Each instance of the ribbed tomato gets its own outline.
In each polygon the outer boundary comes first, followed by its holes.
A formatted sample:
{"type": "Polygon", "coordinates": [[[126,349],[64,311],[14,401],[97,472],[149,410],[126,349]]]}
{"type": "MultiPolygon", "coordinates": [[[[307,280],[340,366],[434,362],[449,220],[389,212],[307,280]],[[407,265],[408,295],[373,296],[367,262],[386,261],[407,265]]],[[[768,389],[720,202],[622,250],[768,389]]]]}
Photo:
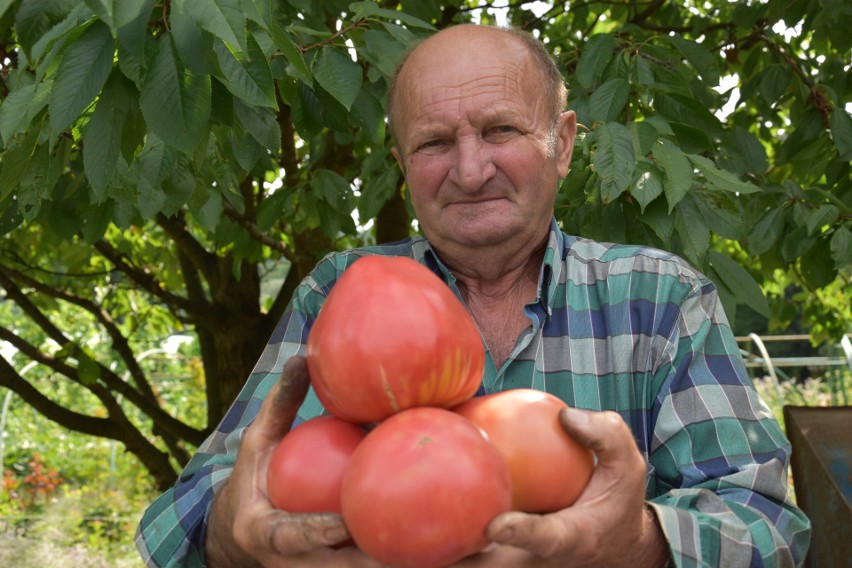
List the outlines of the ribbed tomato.
{"type": "Polygon", "coordinates": [[[508,468],[499,452],[474,425],[457,414],[443,409],[425,407],[408,409],[392,416],[372,430],[356,450],[345,475],[341,491],[342,515],[352,537],[359,548],[381,562],[400,568],[434,568],[451,564],[484,548],[489,543],[484,535],[487,524],[497,515],[510,510],[511,488],[508,468]]]}
{"type": "Polygon", "coordinates": [[[293,512],[340,512],[340,490],[344,473],[353,452],[366,435],[366,431],[360,426],[327,415],[313,418],[296,426],[279,443],[274,452],[267,471],[267,492],[270,501],[275,508],[293,512]]]}
{"type": "Polygon", "coordinates": [[[484,367],[484,346],[475,324],[458,299],[440,279],[426,267],[409,258],[374,256],[361,257],[345,271],[332,289],[311,329],[307,343],[307,362],[312,384],[319,399],[329,412],[348,421],[363,423],[378,422],[399,411],[416,406],[452,407],[471,397],[480,385],[484,367]]]}
{"type": "Polygon", "coordinates": [[[565,403],[556,396],[541,391],[529,389],[514,389],[474,398],[452,409],[484,430],[493,444],[500,450],[508,464],[512,479],[513,491],[513,510],[535,513],[553,512],[573,504],[587,485],[594,468],[594,456],[592,451],[575,441],[560,425],[558,415],[565,403]]]}

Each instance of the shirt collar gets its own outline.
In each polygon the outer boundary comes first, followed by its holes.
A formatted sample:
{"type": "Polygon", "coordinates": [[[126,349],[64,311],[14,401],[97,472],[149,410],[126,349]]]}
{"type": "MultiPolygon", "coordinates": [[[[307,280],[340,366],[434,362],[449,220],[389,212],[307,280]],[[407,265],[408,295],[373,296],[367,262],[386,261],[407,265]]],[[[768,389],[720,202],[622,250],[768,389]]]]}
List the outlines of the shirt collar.
{"type": "MultiPolygon", "coordinates": [[[[555,218],[551,218],[548,240],[538,281],[536,302],[541,304],[549,317],[552,312],[553,299],[557,290],[557,284],[561,275],[562,264],[561,259],[565,236],[559,227],[555,218]]],[[[459,293],[456,283],[456,278],[441,260],[428,241],[422,237],[414,240],[412,247],[415,259],[429,268],[437,275],[458,295],[459,293]]]]}

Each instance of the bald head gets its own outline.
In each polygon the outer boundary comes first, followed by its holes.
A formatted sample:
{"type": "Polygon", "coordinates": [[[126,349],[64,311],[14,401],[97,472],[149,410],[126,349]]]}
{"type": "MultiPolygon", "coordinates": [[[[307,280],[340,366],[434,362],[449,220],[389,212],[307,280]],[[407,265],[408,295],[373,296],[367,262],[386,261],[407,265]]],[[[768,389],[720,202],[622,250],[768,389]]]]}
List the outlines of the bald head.
{"type": "Polygon", "coordinates": [[[512,28],[501,28],[468,24],[464,24],[444,29],[414,45],[406,54],[398,66],[389,86],[387,97],[388,122],[393,138],[399,140],[399,122],[400,118],[399,91],[412,81],[417,81],[417,76],[409,72],[413,62],[440,68],[452,61],[456,62],[462,59],[476,59],[488,54],[495,42],[517,49],[528,58],[531,65],[541,75],[541,83],[537,86],[543,89],[545,98],[549,106],[548,111],[554,122],[565,108],[567,101],[567,92],[563,79],[555,62],[544,45],[528,33],[512,28]]]}

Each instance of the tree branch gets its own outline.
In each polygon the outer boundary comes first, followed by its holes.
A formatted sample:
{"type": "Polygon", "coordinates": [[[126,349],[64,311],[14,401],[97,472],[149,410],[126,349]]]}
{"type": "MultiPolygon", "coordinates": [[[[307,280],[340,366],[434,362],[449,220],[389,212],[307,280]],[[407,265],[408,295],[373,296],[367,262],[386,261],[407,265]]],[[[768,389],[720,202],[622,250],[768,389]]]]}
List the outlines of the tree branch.
{"type": "MultiPolygon", "coordinates": [[[[188,230],[182,213],[173,217],[167,217],[160,212],[156,218],[157,222],[171,238],[180,251],[187,257],[208,282],[211,287],[215,287],[219,277],[217,266],[218,262],[215,255],[209,252],[192,236],[188,230]]],[[[207,308],[196,305],[192,308],[207,308]]]]}
{"type": "Polygon", "coordinates": [[[22,377],[5,358],[0,357],[0,386],[9,388],[40,413],[49,419],[69,429],[87,434],[111,439],[120,440],[119,433],[110,420],[106,418],[98,418],[72,411],[54,402],[39,391],[22,377]]]}
{"type": "Polygon", "coordinates": [[[191,311],[193,307],[185,298],[168,292],[167,287],[152,274],[129,263],[122,254],[117,251],[111,244],[102,240],[94,242],[95,248],[117,268],[115,269],[126,275],[144,289],[167,304],[181,310],[191,311]]]}
{"type": "Polygon", "coordinates": [[[260,229],[256,224],[245,216],[239,213],[229,202],[225,201],[224,212],[230,220],[247,231],[250,237],[261,244],[267,246],[276,251],[289,260],[291,259],[292,253],[284,243],[271,237],[260,229]]]}

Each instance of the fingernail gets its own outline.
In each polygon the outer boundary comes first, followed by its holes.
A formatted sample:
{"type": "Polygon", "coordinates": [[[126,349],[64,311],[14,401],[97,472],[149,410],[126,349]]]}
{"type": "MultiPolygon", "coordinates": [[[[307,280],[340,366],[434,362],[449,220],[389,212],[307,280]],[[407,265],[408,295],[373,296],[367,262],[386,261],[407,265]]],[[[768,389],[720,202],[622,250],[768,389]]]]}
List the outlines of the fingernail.
{"type": "Polygon", "coordinates": [[[343,524],[338,526],[328,528],[323,531],[323,537],[327,543],[337,543],[342,541],[349,537],[349,533],[343,524]]]}
{"type": "Polygon", "coordinates": [[[511,540],[514,534],[514,528],[510,525],[505,525],[498,529],[492,536],[492,540],[496,542],[505,542],[511,540]]]}
{"type": "Polygon", "coordinates": [[[587,423],[589,419],[588,414],[584,411],[576,409],[572,407],[565,406],[562,411],[568,421],[577,424],[583,424],[587,423]]]}

